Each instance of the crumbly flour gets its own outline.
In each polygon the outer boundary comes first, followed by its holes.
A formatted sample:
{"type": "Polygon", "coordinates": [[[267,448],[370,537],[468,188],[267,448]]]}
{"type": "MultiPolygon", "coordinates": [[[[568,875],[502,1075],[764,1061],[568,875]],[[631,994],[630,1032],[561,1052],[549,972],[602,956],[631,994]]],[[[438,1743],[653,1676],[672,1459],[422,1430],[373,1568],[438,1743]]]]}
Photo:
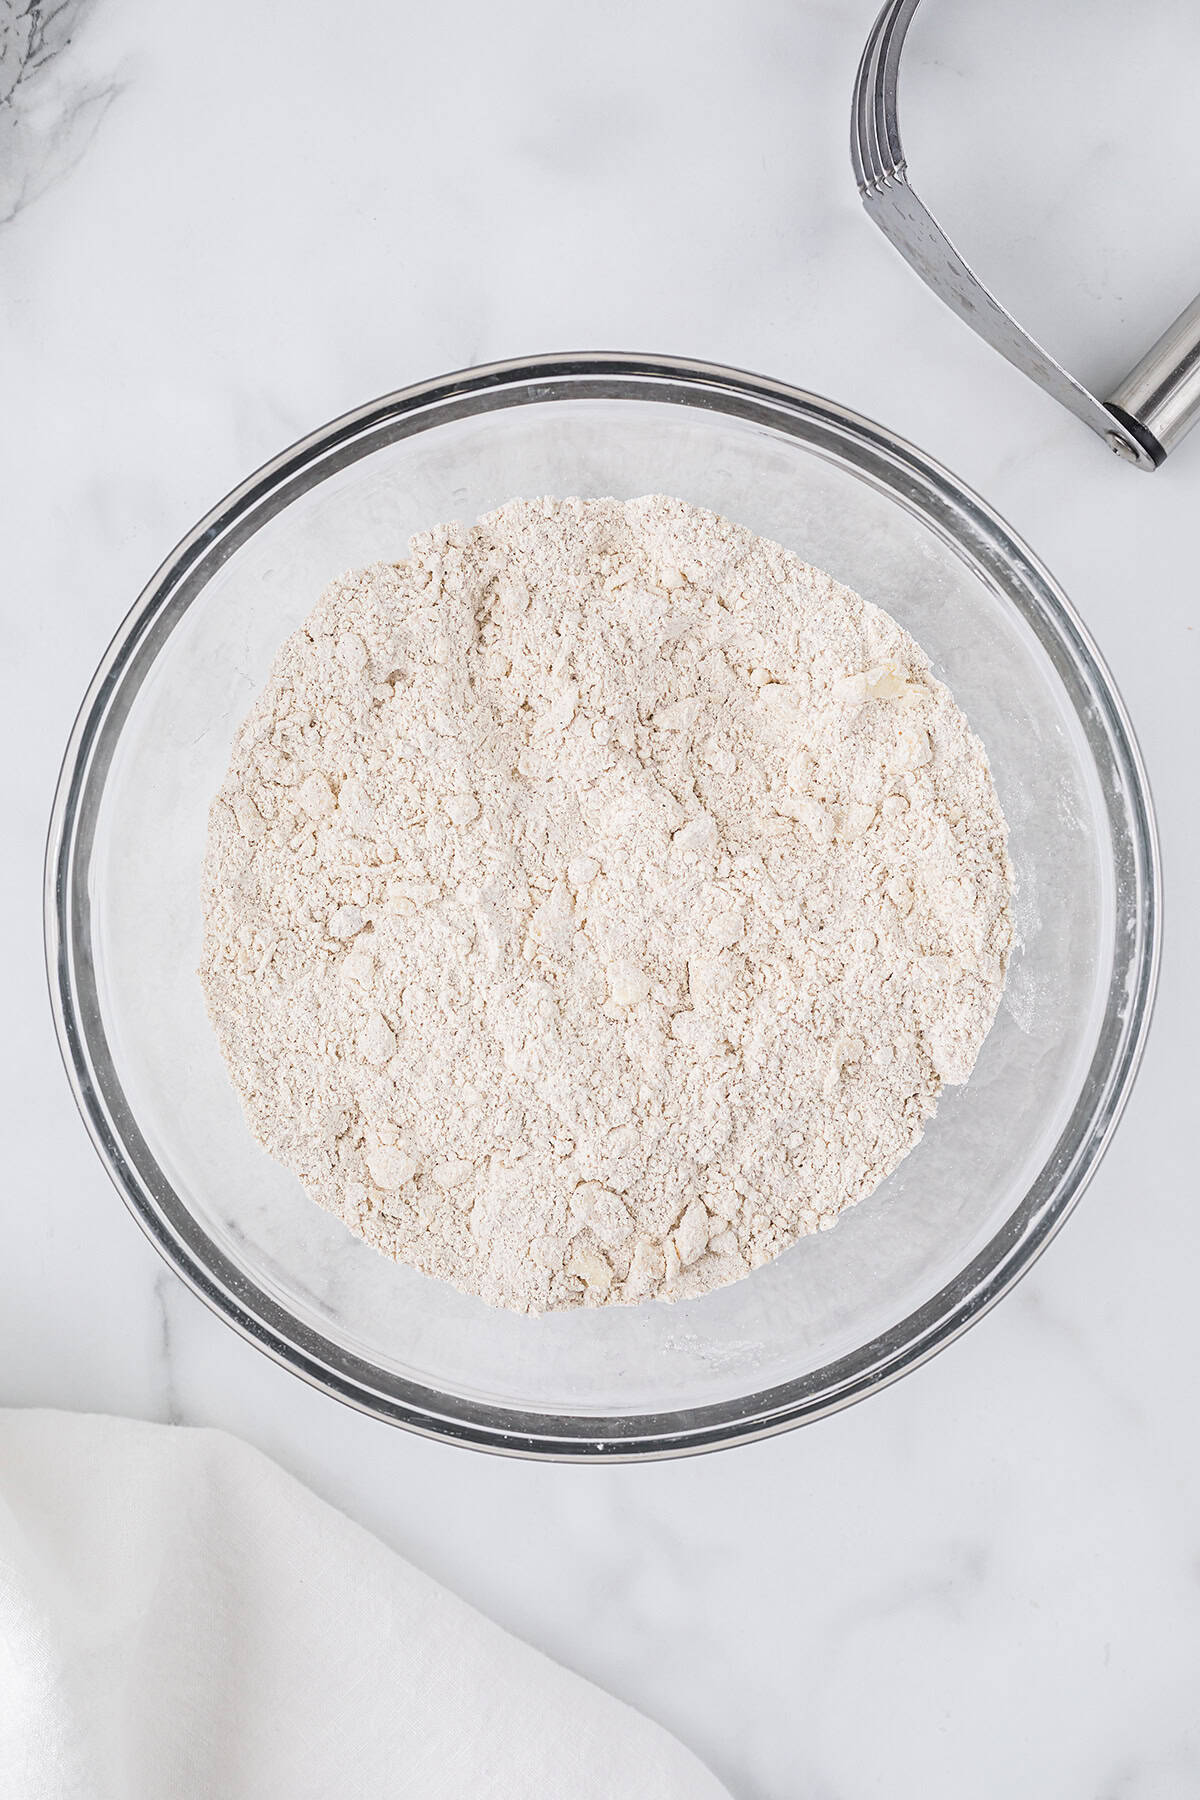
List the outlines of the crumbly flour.
{"type": "Polygon", "coordinates": [[[886,614],[771,542],[675,499],[515,501],[470,527],[446,525],[413,538],[408,560],[342,576],[280,652],[265,690],[242,726],[209,825],[202,976],[212,1018],[254,1132],[319,1201],[380,1250],[489,1301],[522,1311],[698,1294],[745,1275],[870,1192],[917,1142],[943,1083],[965,1082],[998,1006],[1011,936],[1006,830],[983,750],[916,643],[886,614]]]}

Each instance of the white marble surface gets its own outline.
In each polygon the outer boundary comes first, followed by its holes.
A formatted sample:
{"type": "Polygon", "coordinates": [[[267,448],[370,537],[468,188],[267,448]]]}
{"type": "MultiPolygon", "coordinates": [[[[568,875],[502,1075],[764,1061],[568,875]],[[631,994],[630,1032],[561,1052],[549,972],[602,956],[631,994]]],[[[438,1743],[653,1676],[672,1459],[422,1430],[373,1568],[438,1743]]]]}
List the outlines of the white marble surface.
{"type": "MultiPolygon", "coordinates": [[[[961,1795],[1163,1800],[1200,1793],[1200,1442],[1195,1407],[1197,913],[1195,531],[1200,504],[1200,433],[1152,478],[1130,471],[942,310],[860,213],[846,155],[848,92],[873,0],[747,0],[747,4],[441,5],[149,6],[142,0],[57,0],[24,77],[0,108],[0,444],[4,867],[6,1175],[0,1233],[0,1400],[218,1423],[242,1434],[501,1622],[674,1728],[746,1800],[960,1800],[961,1795]],[[158,1260],[109,1187],[76,1119],[53,1041],[41,976],[39,871],[44,823],[70,718],[104,643],[152,568],[213,499],[283,444],[352,404],[413,379],[495,356],[588,346],[672,351],[766,371],[838,397],[906,433],[983,492],[1051,564],[1099,637],[1137,722],[1158,800],[1168,885],[1168,936],[1158,1015],[1143,1073],[1116,1142],[1078,1213],[1022,1286],[946,1355],[868,1403],[808,1430],[715,1457],[647,1468],[542,1468],[450,1450],[355,1416],[273,1366],[208,1313],[158,1260]]],[[[1189,133],[1200,21],[1190,1],[965,7],[929,0],[907,65],[908,142],[922,188],[1015,310],[1078,370],[1102,383],[1144,347],[1196,283],[1198,157],[1189,133]]],[[[23,5],[0,0],[11,69],[23,5]]]]}

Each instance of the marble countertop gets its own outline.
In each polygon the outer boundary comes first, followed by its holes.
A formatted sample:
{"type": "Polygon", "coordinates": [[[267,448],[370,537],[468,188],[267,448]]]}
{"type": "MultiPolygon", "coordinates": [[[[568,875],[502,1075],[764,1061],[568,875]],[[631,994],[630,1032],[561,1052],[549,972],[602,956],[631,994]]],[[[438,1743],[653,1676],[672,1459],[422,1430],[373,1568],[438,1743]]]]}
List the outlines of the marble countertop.
{"type": "MultiPolygon", "coordinates": [[[[744,1800],[959,1800],[965,1795],[1167,1800],[1200,1792],[1200,1451],[1192,1338],[1200,1233],[1194,1126],[1199,1006],[1195,524],[1200,503],[1200,432],[1152,477],[1131,471],[943,310],[863,216],[846,148],[849,88],[874,0],[514,4],[145,7],[134,0],[0,0],[0,438],[5,858],[6,1028],[1,1045],[9,1154],[0,1232],[0,1400],[217,1424],[243,1435],[501,1623],[675,1729],[744,1800]],[[1054,570],[1099,639],[1136,722],[1157,799],[1168,888],[1167,942],[1155,1030],[1127,1116],[1082,1206],[1021,1286],[949,1352],[869,1402],[803,1431],[713,1457],[641,1468],[560,1468],[501,1461],[419,1440],[343,1409],[263,1358],[208,1312],[159,1261],[110,1188],[76,1117],[53,1040],[41,966],[41,844],[63,741],[100,651],[151,570],[211,502],[292,438],[372,395],[476,361],[558,348],[630,348],[725,361],[817,389],[882,420],[942,460],[1002,512],[1054,570]]],[[[923,192],[1020,318],[1101,391],[1192,294],[1200,245],[1189,93],[1200,54],[1200,15],[1184,0],[1131,11],[1117,2],[963,8],[929,0],[906,65],[906,140],[923,192]]]]}

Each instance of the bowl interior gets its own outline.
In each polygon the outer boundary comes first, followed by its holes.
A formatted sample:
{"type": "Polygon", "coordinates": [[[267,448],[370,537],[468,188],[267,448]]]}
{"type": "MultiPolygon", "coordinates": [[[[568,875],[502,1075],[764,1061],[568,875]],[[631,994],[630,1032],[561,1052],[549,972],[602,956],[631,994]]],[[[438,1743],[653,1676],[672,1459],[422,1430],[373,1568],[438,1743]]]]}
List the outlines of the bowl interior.
{"type": "Polygon", "coordinates": [[[1098,750],[1075,649],[1029,598],[1023,572],[934,517],[899,465],[890,472],[854,439],[793,412],[782,421],[671,383],[640,395],[529,387],[474,411],[437,406],[357,435],[337,456],[311,460],[202,557],[171,603],[145,619],[94,755],[83,805],[75,979],[86,992],[92,1074],[140,1205],[187,1224],[191,1257],[221,1268],[220,1282],[252,1320],[271,1307],[277,1334],[319,1370],[351,1369],[363,1396],[420,1389],[439,1418],[538,1416],[604,1440],[670,1415],[676,1423],[727,1417],[785,1385],[818,1394],[829,1370],[969,1287],[971,1264],[1029,1225],[1030,1195],[1092,1125],[1096,1067],[1137,885],[1113,822],[1126,802],[1098,750]],[[200,874],[208,805],[227,764],[233,732],[265,677],[275,650],[342,568],[404,555],[410,532],[448,518],[469,519],[517,495],[630,495],[674,493],[777,540],[891,612],[924,646],[985,744],[1010,826],[1019,934],[1002,1009],[968,1086],[946,1092],[920,1146],[868,1200],[745,1281],[696,1301],[525,1318],[502,1313],[377,1255],[321,1210],[252,1142],[206,1018],[199,982],[200,874]]]}

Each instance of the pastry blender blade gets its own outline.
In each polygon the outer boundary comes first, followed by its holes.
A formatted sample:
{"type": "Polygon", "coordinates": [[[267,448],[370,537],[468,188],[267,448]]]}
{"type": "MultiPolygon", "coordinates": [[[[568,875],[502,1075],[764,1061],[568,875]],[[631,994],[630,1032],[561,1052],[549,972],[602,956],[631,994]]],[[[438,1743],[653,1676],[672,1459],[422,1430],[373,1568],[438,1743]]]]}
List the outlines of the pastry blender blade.
{"type": "Polygon", "coordinates": [[[1102,437],[1117,456],[1145,470],[1157,467],[1200,417],[1200,294],[1195,298],[1103,402],[1050,356],[1017,322],[983,284],[919,198],[910,181],[900,136],[897,98],[900,61],[906,35],[921,0],[888,0],[875,22],[860,63],[854,91],[850,150],[860,193],[869,215],[934,292],[986,341],[1102,437]]]}

